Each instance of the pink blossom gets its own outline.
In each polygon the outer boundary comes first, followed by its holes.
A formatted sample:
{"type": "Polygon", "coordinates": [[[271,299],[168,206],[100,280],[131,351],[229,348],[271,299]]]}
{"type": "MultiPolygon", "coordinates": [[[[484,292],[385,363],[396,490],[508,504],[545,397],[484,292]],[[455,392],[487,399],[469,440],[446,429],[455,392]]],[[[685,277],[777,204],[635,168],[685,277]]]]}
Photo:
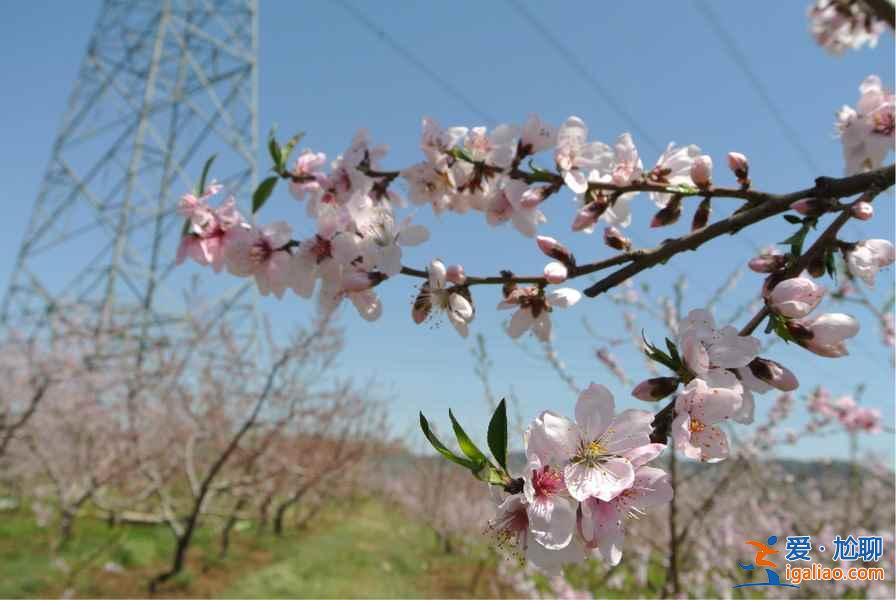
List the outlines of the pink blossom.
{"type": "Polygon", "coordinates": [[[262,295],[272,294],[281,298],[287,286],[290,273],[290,252],[282,248],[290,241],[292,229],[287,223],[281,221],[262,227],[251,229],[237,228],[230,241],[224,249],[226,265],[229,272],[237,276],[253,276],[262,295]]]}
{"type": "Polygon", "coordinates": [[[429,117],[424,117],[422,122],[423,126],[420,145],[421,149],[429,162],[436,171],[443,172],[447,170],[451,158],[448,152],[457,145],[467,133],[467,127],[454,127],[443,130],[437,121],[429,117]]]}
{"type": "Polygon", "coordinates": [[[893,116],[896,111],[896,99],[891,91],[885,90],[879,77],[872,75],[864,80],[860,86],[861,96],[855,109],[845,105],[838,114],[836,126],[842,141],[847,174],[853,174],[880,167],[885,157],[893,147],[896,136],[896,121],[893,116]]]}
{"type": "Polygon", "coordinates": [[[535,154],[552,147],[556,144],[557,132],[555,128],[546,123],[536,114],[530,114],[522,128],[519,144],[523,154],[528,155],[535,154]]]}
{"type": "MultiPolygon", "coordinates": [[[[597,548],[604,559],[611,565],[619,564],[622,556],[626,521],[644,514],[646,510],[669,503],[673,496],[673,490],[669,482],[669,476],[664,470],[648,466],[635,459],[632,463],[636,468],[632,485],[607,503],[596,498],[590,498],[582,502],[579,528],[588,548],[597,548]]],[[[665,446],[658,444],[653,444],[661,450],[665,446]]]]}
{"type": "Polygon", "coordinates": [[[605,229],[603,238],[606,245],[617,250],[630,251],[632,243],[630,239],[621,234],[619,230],[611,226],[605,229]]]}
{"type": "Polygon", "coordinates": [[[524,476],[524,493],[527,503],[527,511],[529,522],[529,529],[536,541],[551,550],[563,548],[571,542],[575,528],[576,508],[568,496],[562,472],[542,463],[538,456],[532,455],[524,476]]]}
{"type": "Polygon", "coordinates": [[[762,251],[758,256],[751,259],[748,263],[748,267],[755,272],[760,273],[771,273],[783,269],[787,263],[787,257],[774,248],[762,251]]]}
{"type": "Polygon", "coordinates": [[[529,426],[527,438],[527,456],[537,456],[545,464],[562,465],[565,484],[570,495],[580,502],[592,496],[604,500],[610,500],[632,485],[634,478],[634,468],[626,453],[650,444],[652,414],[646,411],[627,410],[614,417],[614,402],[612,394],[604,386],[593,383],[579,395],[575,410],[576,423],[552,412],[544,412],[529,426]]]}
{"type": "Polygon", "coordinates": [[[518,308],[511,318],[507,331],[511,338],[517,338],[527,331],[531,329],[538,339],[545,341],[550,340],[551,330],[550,312],[555,308],[567,308],[575,304],[581,299],[582,295],[580,291],[570,288],[562,288],[546,292],[533,287],[515,289],[498,305],[498,309],[518,308]]]}
{"type": "Polygon", "coordinates": [[[555,162],[566,184],[574,193],[579,194],[586,193],[588,186],[587,173],[594,169],[600,169],[602,173],[608,173],[613,159],[612,153],[608,145],[598,142],[587,142],[588,130],[584,122],[579,117],[571,116],[560,127],[557,134],[557,144],[555,152],[555,162]]]}
{"type": "Polygon", "coordinates": [[[810,19],[810,32],[817,43],[832,54],[839,55],[848,49],[858,49],[865,45],[876,47],[879,36],[888,29],[886,23],[876,18],[873,13],[868,13],[866,5],[861,3],[843,2],[836,0],[816,0],[807,13],[810,19]]]}
{"type": "Polygon", "coordinates": [[[486,210],[486,218],[489,225],[496,226],[509,220],[519,232],[528,237],[534,237],[538,225],[546,221],[544,214],[536,208],[523,206],[522,197],[528,187],[524,182],[517,180],[508,180],[502,188],[495,190],[489,198],[486,210]]]}
{"type": "Polygon", "coordinates": [[[510,166],[516,153],[519,130],[513,126],[502,124],[494,128],[489,134],[485,127],[476,127],[469,129],[463,140],[463,146],[472,160],[503,169],[510,166]]]}
{"type": "Polygon", "coordinates": [[[205,203],[208,197],[219,190],[220,186],[213,185],[208,187],[205,195],[198,199],[191,194],[185,195],[180,202],[179,211],[190,219],[187,233],[181,238],[176,257],[176,263],[181,264],[189,257],[202,266],[211,265],[215,272],[220,272],[224,266],[226,247],[237,233],[246,226],[233,198],[229,198],[216,208],[211,208],[205,203]]]}
{"type": "MultiPolygon", "coordinates": [[[[678,148],[672,141],[658,160],[655,166],[647,175],[649,181],[670,186],[679,185],[692,185],[693,183],[690,177],[690,171],[694,160],[700,153],[700,149],[696,144],[678,148]]],[[[668,193],[650,192],[651,197],[657,206],[662,208],[667,205],[672,195],[668,193]]]]}
{"type": "Polygon", "coordinates": [[[412,318],[419,324],[429,316],[432,310],[444,313],[459,334],[463,337],[467,337],[469,331],[468,327],[474,317],[475,312],[471,301],[463,295],[461,288],[448,287],[447,270],[441,260],[432,260],[428,269],[428,280],[422,285],[412,310],[412,318]]]}
{"type": "Polygon", "coordinates": [[[302,201],[308,193],[317,194],[321,192],[321,181],[327,180],[322,168],[326,161],[326,155],[322,153],[315,153],[310,150],[304,150],[298,157],[291,173],[295,179],[291,179],[289,183],[289,190],[297,200],[302,201]]]}
{"type": "Polygon", "coordinates": [[[672,425],[672,433],[676,448],[690,458],[708,462],[717,462],[726,458],[729,452],[727,436],[716,424],[734,416],[741,404],[741,397],[735,391],[725,388],[710,387],[701,379],[693,379],[677,397],[675,405],[676,417],[672,425]]]}
{"type": "Polygon", "coordinates": [[[759,340],[751,336],[740,336],[736,328],[730,325],[717,330],[711,313],[702,309],[695,309],[690,312],[680,327],[679,339],[682,355],[688,368],[699,377],[704,377],[715,371],[744,367],[757,356],[760,346],[759,340]]]}
{"type": "Polygon", "coordinates": [[[851,250],[846,252],[846,260],[848,268],[851,274],[865,282],[870,287],[874,286],[877,273],[880,269],[891,265],[896,257],[893,244],[887,240],[881,239],[871,239],[858,242],[851,250]]]}
{"type": "Polygon", "coordinates": [[[422,244],[429,239],[429,230],[424,226],[411,223],[411,216],[407,217],[397,224],[390,210],[380,209],[371,209],[365,213],[362,220],[356,220],[356,228],[361,238],[361,249],[366,264],[372,269],[377,269],[390,277],[400,273],[402,265],[402,249],[422,244]]]}
{"type": "Polygon", "coordinates": [[[818,306],[827,291],[823,286],[817,284],[811,279],[804,277],[796,277],[782,281],[775,286],[769,295],[769,304],[774,311],[788,318],[801,318],[806,316],[818,306]]]}

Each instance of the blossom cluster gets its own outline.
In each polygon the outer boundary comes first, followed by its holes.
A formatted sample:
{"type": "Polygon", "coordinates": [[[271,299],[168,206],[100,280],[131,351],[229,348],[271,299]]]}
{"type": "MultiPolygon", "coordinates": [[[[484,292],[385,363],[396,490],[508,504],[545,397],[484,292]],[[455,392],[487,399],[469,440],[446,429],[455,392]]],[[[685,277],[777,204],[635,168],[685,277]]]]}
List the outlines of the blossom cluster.
{"type": "Polygon", "coordinates": [[[872,48],[876,46],[880,35],[887,30],[887,24],[868,13],[863,2],[852,0],[817,0],[809,7],[810,31],[816,42],[832,54],[839,55],[849,49],[855,50],[867,45],[872,48]]]}
{"type": "Polygon", "coordinates": [[[881,166],[886,155],[893,149],[896,138],[896,99],[892,91],[884,88],[879,77],[871,74],[859,85],[860,97],[855,108],[844,105],[837,114],[836,129],[841,139],[847,175],[872,169],[881,166]]]}
{"type": "Polygon", "coordinates": [[[852,396],[846,395],[833,399],[825,389],[819,387],[810,395],[808,407],[809,411],[817,417],[816,427],[834,420],[848,432],[856,432],[877,433],[882,431],[880,410],[859,405],[852,396]]]}
{"type": "Polygon", "coordinates": [[[614,565],[621,560],[627,518],[672,500],[672,491],[666,471],[647,465],[662,453],[666,445],[650,442],[652,413],[639,410],[627,410],[615,415],[614,397],[604,386],[593,383],[579,395],[575,410],[575,421],[546,410],[531,423],[525,434],[526,466],[521,490],[502,499],[491,527],[502,546],[547,573],[557,573],[563,565],[581,562],[595,552],[614,565]]]}

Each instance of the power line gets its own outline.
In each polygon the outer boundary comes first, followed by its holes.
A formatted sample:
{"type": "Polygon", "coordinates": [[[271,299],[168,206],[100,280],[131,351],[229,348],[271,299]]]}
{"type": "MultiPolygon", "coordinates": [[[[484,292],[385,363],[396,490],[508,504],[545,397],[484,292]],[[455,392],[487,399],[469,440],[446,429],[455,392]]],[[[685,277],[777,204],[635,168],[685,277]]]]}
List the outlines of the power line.
{"type": "Polygon", "coordinates": [[[402,45],[355,6],[344,0],[336,0],[338,4],[351,16],[388,46],[397,54],[445,92],[466,107],[470,111],[486,121],[489,126],[497,125],[497,120],[487,112],[477,107],[471,99],[466,96],[463,92],[424,63],[412,52],[402,45]]]}
{"type": "MultiPolygon", "coordinates": [[[[577,58],[575,54],[532,14],[520,0],[506,0],[510,7],[538,33],[568,65],[571,69],[581,76],[609,107],[641,138],[657,152],[662,152],[665,148],[661,146],[641,127],[633,116],[625,109],[608,88],[601,84],[585,65],[577,58]]],[[[746,234],[742,234],[735,237],[749,248],[751,252],[757,251],[761,246],[746,234]]],[[[639,246],[646,246],[634,236],[632,231],[630,235],[639,246]]],[[[675,265],[669,265],[680,274],[684,275],[683,270],[675,265]]],[[[698,283],[701,290],[709,295],[709,290],[698,283]]]]}
{"type": "Polygon", "coordinates": [[[506,0],[509,5],[563,58],[572,69],[580,75],[618,117],[627,122],[629,127],[642,139],[657,152],[661,153],[664,149],[644,130],[640,127],[635,119],[609,89],[603,85],[593,76],[589,70],[554,34],[538,21],[522,2],[515,0],[506,0]]]}
{"type": "Polygon", "coordinates": [[[821,172],[807,147],[801,139],[798,131],[789,123],[771,97],[766,87],[751,67],[747,58],[740,49],[735,41],[721,23],[709,4],[704,0],[695,0],[695,4],[699,12],[719,39],[726,52],[750,83],[788,142],[810,170],[813,176],[821,172]]]}

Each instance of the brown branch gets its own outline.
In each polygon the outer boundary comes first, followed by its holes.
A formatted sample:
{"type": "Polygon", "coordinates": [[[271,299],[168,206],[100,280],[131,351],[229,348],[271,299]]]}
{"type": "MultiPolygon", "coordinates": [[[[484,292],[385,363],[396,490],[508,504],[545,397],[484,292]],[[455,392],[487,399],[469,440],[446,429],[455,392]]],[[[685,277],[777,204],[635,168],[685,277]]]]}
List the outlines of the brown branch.
{"type": "MultiPolygon", "coordinates": [[[[705,228],[673,240],[645,252],[641,257],[625,267],[614,272],[585,290],[585,296],[594,297],[610,289],[637,274],[664,262],[679,253],[690,250],[694,250],[706,242],[722,235],[736,232],[745,227],[765,219],[787,211],[795,201],[805,198],[840,198],[865,192],[872,188],[883,190],[893,185],[896,178],[896,166],[892,165],[873,171],[838,179],[822,177],[817,179],[815,187],[782,195],[763,194],[764,199],[752,208],[732,215],[705,228]]],[[[839,218],[848,220],[849,214],[845,206],[839,218]]]]}
{"type": "Polygon", "coordinates": [[[893,3],[888,0],[860,0],[865,6],[874,16],[888,24],[891,29],[896,29],[896,8],[893,3]]]}

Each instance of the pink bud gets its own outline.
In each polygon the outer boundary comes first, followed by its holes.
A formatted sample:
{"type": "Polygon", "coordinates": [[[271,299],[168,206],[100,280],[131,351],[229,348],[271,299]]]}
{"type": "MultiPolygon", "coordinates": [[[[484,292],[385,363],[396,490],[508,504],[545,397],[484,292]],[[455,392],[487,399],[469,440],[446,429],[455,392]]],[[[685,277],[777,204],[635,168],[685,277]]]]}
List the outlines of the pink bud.
{"type": "Polygon", "coordinates": [[[420,291],[415,299],[412,309],[412,318],[416,324],[419,324],[426,320],[430,313],[432,308],[428,282],[421,286],[420,291]]]}
{"type": "Polygon", "coordinates": [[[680,217],[682,210],[682,197],[676,194],[672,196],[667,205],[655,214],[649,226],[655,228],[674,224],[680,217]]]}
{"type": "Polygon", "coordinates": [[[785,255],[777,254],[763,254],[753,258],[748,263],[749,268],[755,272],[760,273],[771,273],[783,269],[787,263],[787,259],[785,255]]]}
{"type": "Polygon", "coordinates": [[[754,376],[763,381],[782,391],[788,392],[797,389],[799,385],[797,378],[791,371],[784,367],[778,362],[760,357],[757,357],[747,365],[754,376]]]}
{"type": "Polygon", "coordinates": [[[739,180],[744,179],[748,176],[749,166],[746,156],[737,152],[729,152],[727,155],[727,162],[729,167],[739,180]]]}
{"type": "Polygon", "coordinates": [[[827,290],[822,286],[817,284],[811,279],[803,277],[797,277],[782,281],[773,288],[769,295],[769,302],[772,309],[779,314],[789,318],[802,318],[809,314],[821,301],[827,290]]]}
{"type": "Polygon", "coordinates": [[[821,214],[824,212],[824,208],[818,200],[814,198],[807,198],[795,202],[790,205],[791,209],[801,214],[808,216],[816,216],[821,214]]]}
{"type": "Polygon", "coordinates": [[[679,384],[679,379],[675,377],[659,377],[645,380],[638,384],[632,391],[632,396],[644,401],[657,401],[675,392],[679,384]]]}
{"type": "Polygon", "coordinates": [[[690,175],[692,180],[696,186],[702,189],[708,188],[712,182],[712,160],[710,156],[706,155],[700,155],[693,160],[690,170],[690,175]]]}
{"type": "Polygon", "coordinates": [[[592,227],[608,207],[608,203],[606,199],[603,195],[597,195],[592,201],[584,205],[577,213],[572,226],[572,231],[580,231],[592,227]]]}
{"type": "Polygon", "coordinates": [[[631,240],[621,234],[621,233],[617,228],[610,226],[605,229],[603,238],[606,245],[614,249],[626,251],[630,250],[632,244],[631,240]]]}
{"type": "Polygon", "coordinates": [[[859,201],[853,204],[850,210],[853,217],[860,220],[866,221],[871,219],[873,215],[873,207],[869,202],[859,201]]]}
{"type": "Polygon", "coordinates": [[[450,265],[446,271],[446,278],[448,281],[457,285],[461,285],[465,283],[466,277],[464,269],[462,265],[457,264],[455,265],[450,265]]]}
{"type": "Polygon", "coordinates": [[[568,277],[568,270],[566,266],[560,262],[549,262],[544,269],[544,277],[549,283],[556,284],[564,282],[568,277]]]}
{"type": "Polygon", "coordinates": [[[545,236],[537,236],[536,240],[539,248],[543,253],[549,257],[561,262],[570,267],[575,265],[575,260],[570,250],[560,242],[553,238],[545,236]]]}

